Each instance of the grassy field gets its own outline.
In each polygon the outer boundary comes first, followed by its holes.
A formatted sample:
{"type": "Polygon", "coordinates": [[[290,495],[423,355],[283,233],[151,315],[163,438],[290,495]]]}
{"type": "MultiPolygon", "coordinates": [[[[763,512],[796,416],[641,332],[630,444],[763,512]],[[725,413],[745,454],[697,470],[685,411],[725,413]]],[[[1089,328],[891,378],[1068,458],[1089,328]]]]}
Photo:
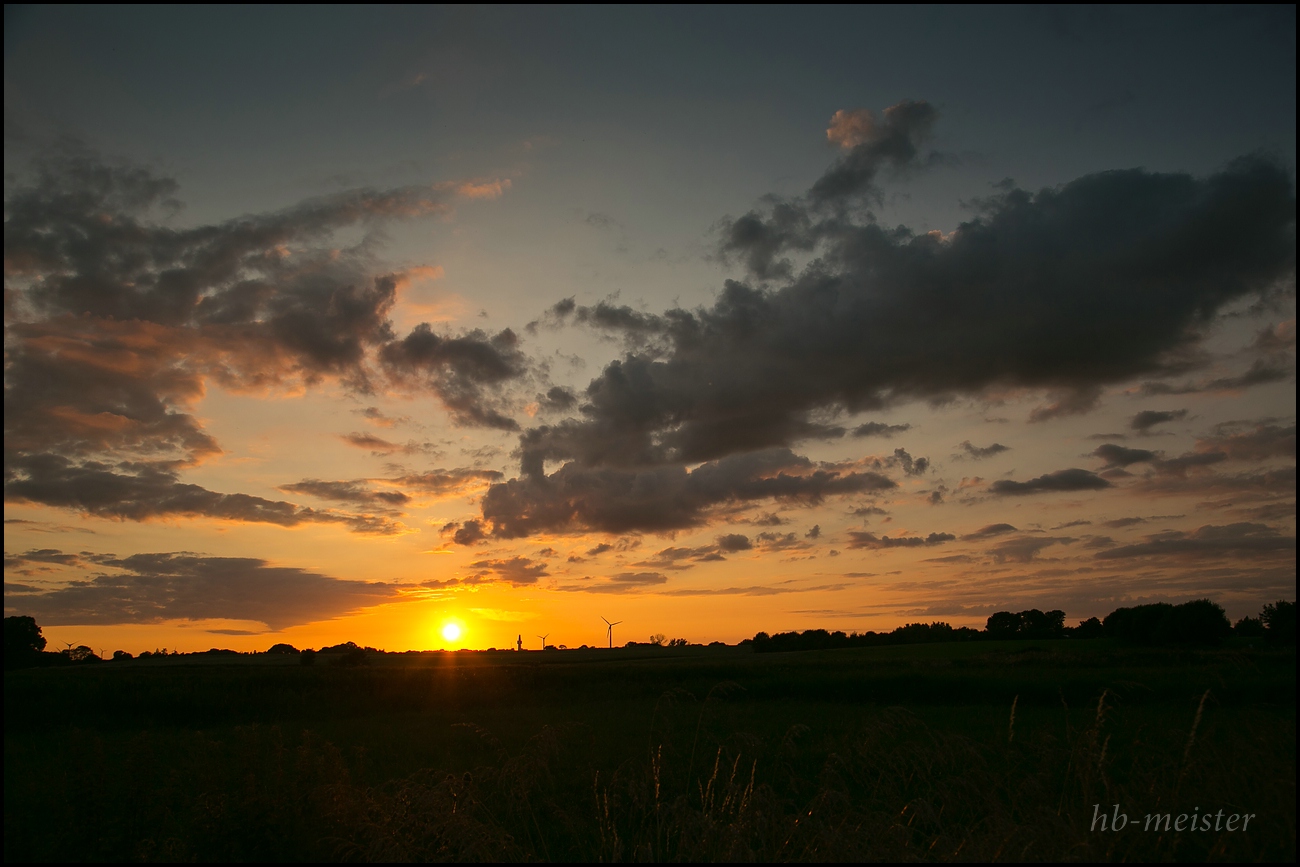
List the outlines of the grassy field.
{"type": "Polygon", "coordinates": [[[172,658],[5,674],[5,858],[9,860],[1086,860],[1295,860],[1295,651],[1237,646],[1209,651],[1128,648],[1098,641],[979,642],[781,654],[754,654],[745,647],[383,655],[362,666],[299,665],[296,657],[172,658]],[[1254,815],[1246,830],[1156,831],[1140,827],[1149,813],[1214,813],[1254,815]],[[1096,830],[1094,804],[1111,816],[1117,803],[1131,824],[1118,832],[1096,830]]]}

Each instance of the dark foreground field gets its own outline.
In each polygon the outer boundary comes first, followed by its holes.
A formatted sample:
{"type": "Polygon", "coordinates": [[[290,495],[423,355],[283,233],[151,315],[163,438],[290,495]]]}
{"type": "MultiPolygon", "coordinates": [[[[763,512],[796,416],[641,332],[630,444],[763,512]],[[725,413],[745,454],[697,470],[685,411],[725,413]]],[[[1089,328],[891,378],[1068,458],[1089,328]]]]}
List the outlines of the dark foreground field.
{"type": "Polygon", "coordinates": [[[298,665],[295,657],[258,656],[207,664],[149,660],[5,674],[5,859],[14,860],[1260,860],[1295,859],[1295,649],[1140,650],[1100,641],[951,644],[787,654],[754,654],[743,648],[467,653],[372,657],[367,666],[298,665]],[[1198,831],[1147,829],[1147,814],[1195,814],[1198,831]],[[1096,829],[1095,815],[1115,816],[1116,804],[1129,823],[1118,831],[1096,829]],[[1233,814],[1253,816],[1245,828],[1225,829],[1233,814]]]}

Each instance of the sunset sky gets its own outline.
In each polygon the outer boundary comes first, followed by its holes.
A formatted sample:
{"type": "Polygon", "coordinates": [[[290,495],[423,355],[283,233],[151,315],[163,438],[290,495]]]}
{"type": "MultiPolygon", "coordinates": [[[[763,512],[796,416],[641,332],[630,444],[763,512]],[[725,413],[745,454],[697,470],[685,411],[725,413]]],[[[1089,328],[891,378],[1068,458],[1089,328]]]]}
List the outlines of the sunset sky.
{"type": "Polygon", "coordinates": [[[617,644],[659,633],[705,643],[793,629],[880,630],[919,620],[981,626],[992,611],[1061,607],[1070,623],[1128,604],[1212,597],[1235,619],[1296,591],[1295,7],[1254,9],[794,8],[587,9],[9,8],[5,12],[5,615],[34,615],[55,649],[69,642],[111,650],[314,647],[350,640],[390,650],[554,644],[604,644],[606,616],[617,644]],[[456,644],[441,637],[448,621],[465,629],[456,644]]]}

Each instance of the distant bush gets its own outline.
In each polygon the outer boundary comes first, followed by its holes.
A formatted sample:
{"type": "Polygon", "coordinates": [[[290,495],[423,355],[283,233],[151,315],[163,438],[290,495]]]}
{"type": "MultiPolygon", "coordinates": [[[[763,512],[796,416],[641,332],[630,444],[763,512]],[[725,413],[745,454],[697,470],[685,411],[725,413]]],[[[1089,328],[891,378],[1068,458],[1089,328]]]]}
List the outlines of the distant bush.
{"type": "Polygon", "coordinates": [[[266,652],[268,654],[297,654],[300,652],[297,648],[290,644],[284,643],[277,643],[270,647],[266,652]]]}
{"type": "Polygon", "coordinates": [[[1080,621],[1079,625],[1072,630],[1072,637],[1079,639],[1088,639],[1099,638],[1103,636],[1104,630],[1102,622],[1096,617],[1091,617],[1086,620],[1080,621]]]}
{"type": "Polygon", "coordinates": [[[41,663],[41,655],[47,643],[39,626],[31,616],[13,616],[4,618],[4,665],[6,670],[36,666],[41,663]]]}
{"type": "Polygon", "coordinates": [[[1265,626],[1270,640],[1285,644],[1294,644],[1296,640],[1296,615],[1294,602],[1279,600],[1278,602],[1266,604],[1261,613],[1261,619],[1265,626]]]}
{"type": "Polygon", "coordinates": [[[1232,627],[1222,607],[1206,598],[1177,605],[1158,603],[1118,609],[1107,616],[1103,624],[1106,635],[1137,644],[1177,644],[1216,645],[1232,634],[1232,627]]]}
{"type": "Polygon", "coordinates": [[[1265,637],[1266,631],[1263,621],[1259,618],[1246,616],[1238,620],[1233,629],[1235,635],[1239,637],[1249,638],[1265,637]]]}
{"type": "Polygon", "coordinates": [[[1018,613],[998,612],[988,618],[985,632],[990,639],[1051,639],[1064,637],[1065,631],[1064,623],[1065,613],[1060,610],[1043,611],[1036,609],[1029,609],[1018,613]]]}

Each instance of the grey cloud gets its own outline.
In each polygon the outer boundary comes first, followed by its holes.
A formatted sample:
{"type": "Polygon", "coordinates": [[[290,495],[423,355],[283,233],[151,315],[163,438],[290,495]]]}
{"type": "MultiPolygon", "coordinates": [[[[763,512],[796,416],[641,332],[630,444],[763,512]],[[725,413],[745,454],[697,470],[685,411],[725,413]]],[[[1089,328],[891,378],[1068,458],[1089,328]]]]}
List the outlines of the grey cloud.
{"type": "Polygon", "coordinates": [[[994,481],[990,488],[993,493],[1001,495],[1024,495],[1051,492],[1067,492],[1104,489],[1111,487],[1111,483],[1097,475],[1084,469],[1073,468],[1053,472],[1024,482],[1008,480],[994,481]]]}
{"type": "Polygon", "coordinates": [[[863,437],[880,436],[888,438],[896,434],[905,432],[911,429],[911,424],[902,424],[892,425],[876,422],[870,422],[859,425],[850,432],[855,437],[863,437]]]}
{"type": "Polygon", "coordinates": [[[906,475],[923,475],[929,468],[929,459],[924,457],[914,459],[906,450],[902,448],[895,449],[893,457],[903,469],[906,475]]]}
{"type": "Polygon", "coordinates": [[[1073,541],[1041,536],[1022,536],[1005,540],[995,545],[988,551],[996,562],[1001,563],[1010,561],[1024,563],[1033,561],[1041,550],[1063,541],[1073,541]]]}
{"type": "Polygon", "coordinates": [[[463,468],[454,469],[438,469],[402,475],[389,480],[393,483],[412,490],[439,495],[459,493],[479,487],[500,480],[503,474],[498,471],[463,468]]]}
{"type": "Polygon", "coordinates": [[[545,562],[535,562],[529,558],[517,556],[506,559],[488,559],[477,561],[471,564],[471,568],[480,570],[478,577],[490,575],[516,586],[534,585],[540,578],[549,575],[545,562]]]}
{"type": "Polygon", "coordinates": [[[119,570],[70,583],[53,590],[14,592],[14,585],[6,585],[6,611],[31,615],[45,625],[75,625],[145,623],[173,620],[233,619],[263,622],[272,630],[334,618],[362,608],[396,600],[399,590],[393,585],[338,579],[308,570],[270,565],[263,559],[210,557],[186,553],[157,553],[102,560],[100,565],[119,570]]]}
{"type": "Polygon", "coordinates": [[[768,499],[814,503],[833,495],[894,488],[897,484],[883,475],[818,465],[785,449],[771,449],[712,460],[690,471],[678,465],[654,465],[642,467],[583,466],[571,461],[549,476],[539,472],[491,486],[482,501],[483,518],[491,523],[493,536],[513,538],[536,532],[594,530],[617,533],[632,530],[664,531],[698,526],[708,521],[710,512],[719,507],[768,499]]]}
{"type": "Polygon", "coordinates": [[[717,543],[719,548],[727,553],[749,550],[753,547],[749,538],[742,534],[727,534],[717,537],[717,543]]]}
{"type": "Polygon", "coordinates": [[[1130,421],[1130,428],[1145,434],[1154,426],[1172,421],[1180,420],[1186,417],[1187,410],[1182,409],[1170,411],[1145,410],[1134,415],[1130,421]]]}
{"type": "Polygon", "coordinates": [[[60,456],[47,454],[12,458],[5,486],[5,501],[28,502],[77,510],[92,516],[140,521],[169,516],[199,517],[290,526],[307,522],[343,524],[355,532],[379,534],[397,533],[402,527],[383,516],[358,515],[316,510],[245,494],[221,494],[193,484],[180,483],[176,472],[151,464],[112,466],[96,461],[74,462],[60,456]]]}
{"type": "Polygon", "coordinates": [[[375,490],[368,485],[367,480],[337,481],[325,481],[314,479],[307,479],[300,482],[281,486],[279,489],[291,493],[304,494],[315,497],[340,502],[369,503],[399,508],[409,502],[410,497],[399,491],[389,491],[375,490]]]}
{"type": "Polygon", "coordinates": [[[377,454],[385,454],[401,450],[402,446],[369,433],[359,432],[339,436],[343,441],[355,447],[369,450],[377,454]]]}
{"type": "Polygon", "coordinates": [[[571,389],[565,387],[555,386],[548,390],[545,395],[539,395],[537,401],[539,406],[543,411],[552,412],[568,411],[576,407],[579,399],[571,389]]]}
{"type": "Polygon", "coordinates": [[[982,447],[975,446],[969,441],[963,441],[960,445],[968,457],[978,460],[986,459],[1010,450],[1010,447],[995,442],[988,446],[982,447]]]}
{"type": "Polygon", "coordinates": [[[1130,448],[1110,443],[1099,446],[1091,454],[1105,461],[1108,467],[1126,467],[1136,463],[1153,463],[1159,459],[1158,453],[1149,450],[1130,448]]]}
{"type": "Polygon", "coordinates": [[[857,531],[850,531],[848,547],[856,549],[882,549],[928,547],[955,540],[955,535],[948,533],[932,533],[925,537],[892,537],[884,536],[878,537],[873,533],[857,531]]]}
{"type": "MultiPolygon", "coordinates": [[[[464,522],[464,524],[455,529],[453,536],[454,543],[461,545],[473,545],[487,538],[479,521],[470,519],[464,522]]],[[[449,526],[455,528],[454,524],[449,526]]]]}
{"type": "Polygon", "coordinates": [[[1265,385],[1286,380],[1294,374],[1294,365],[1280,360],[1256,359],[1248,369],[1239,375],[1205,380],[1196,383],[1190,382],[1175,385],[1165,382],[1151,381],[1142,383],[1141,389],[1142,393],[1149,396],[1174,396],[1212,392],[1227,392],[1238,391],[1259,385],[1265,385]]]}
{"type": "Polygon", "coordinates": [[[994,537],[1017,531],[1016,527],[1007,523],[996,523],[987,525],[969,534],[964,535],[960,538],[964,541],[980,540],[994,537]]]}
{"type": "Polygon", "coordinates": [[[518,423],[493,406],[485,391],[486,387],[497,386],[523,375],[527,367],[525,355],[518,349],[518,338],[508,328],[492,336],[478,329],[458,336],[436,335],[427,323],[420,323],[403,339],[386,344],[378,354],[386,369],[397,378],[421,378],[437,394],[448,411],[461,423],[507,430],[519,430],[518,423]]]}
{"type": "Polygon", "coordinates": [[[1044,422],[1061,417],[1086,414],[1096,407],[1102,394],[1102,389],[1094,384],[1077,384],[1059,391],[1053,403],[1038,407],[1031,411],[1028,421],[1032,423],[1044,422]]]}
{"type": "Polygon", "coordinates": [[[1148,537],[1148,541],[1138,544],[1123,546],[1100,552],[1094,556],[1098,559],[1119,559],[1149,556],[1189,555],[1213,555],[1241,557],[1278,556],[1279,552],[1294,551],[1296,547],[1295,536],[1285,536],[1273,527],[1257,523],[1236,523],[1222,526],[1206,525],[1190,533],[1170,532],[1148,537]]]}
{"type": "Polygon", "coordinates": [[[1269,423],[1259,423],[1249,430],[1240,430],[1240,423],[1218,426],[1214,436],[1197,440],[1198,451],[1221,452],[1235,460],[1262,460],[1270,458],[1295,458],[1297,453],[1296,446],[1296,425],[1282,426],[1269,423]]]}

